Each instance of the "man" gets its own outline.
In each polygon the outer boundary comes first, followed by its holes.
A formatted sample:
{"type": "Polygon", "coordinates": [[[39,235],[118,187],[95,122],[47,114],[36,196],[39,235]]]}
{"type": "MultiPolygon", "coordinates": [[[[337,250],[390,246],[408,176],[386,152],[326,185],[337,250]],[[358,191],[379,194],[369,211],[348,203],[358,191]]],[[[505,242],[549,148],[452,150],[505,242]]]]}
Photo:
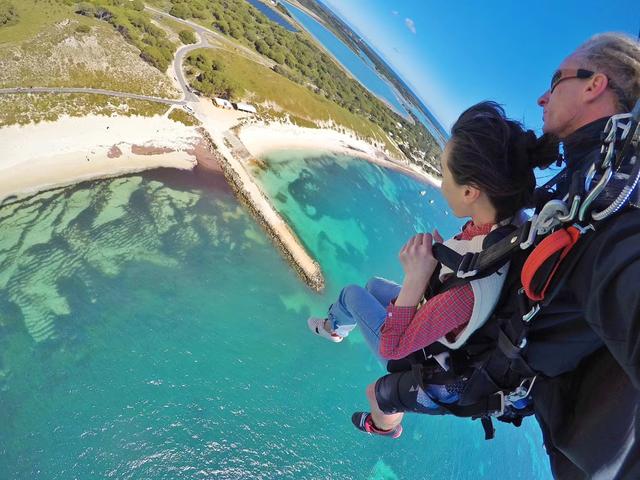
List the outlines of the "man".
{"type": "MultiPolygon", "coordinates": [[[[640,479],[640,209],[630,208],[610,218],[595,232],[582,249],[577,244],[580,258],[570,270],[557,296],[531,322],[526,357],[530,366],[541,374],[533,389],[534,409],[542,430],[554,477],[565,479],[640,479]]],[[[599,150],[602,131],[610,115],[630,111],[640,96],[640,42],[619,34],[601,34],[587,41],[561,63],[548,90],[537,101],[543,109],[544,132],[558,135],[563,142],[568,174],[558,186],[559,198],[567,193],[573,173],[586,170],[599,150]]]]}

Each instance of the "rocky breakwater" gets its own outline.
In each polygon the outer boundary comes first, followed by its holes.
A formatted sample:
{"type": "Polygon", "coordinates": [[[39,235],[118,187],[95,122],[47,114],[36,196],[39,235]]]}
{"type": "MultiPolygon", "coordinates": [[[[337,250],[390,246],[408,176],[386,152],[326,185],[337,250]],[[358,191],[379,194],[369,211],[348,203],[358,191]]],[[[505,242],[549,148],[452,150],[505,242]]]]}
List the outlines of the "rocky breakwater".
{"type": "Polygon", "coordinates": [[[216,145],[206,130],[201,130],[210,145],[211,150],[216,152],[218,162],[228,182],[238,198],[249,210],[305,283],[315,291],[320,292],[324,289],[325,281],[319,264],[306,250],[299,239],[272,205],[267,197],[243,165],[251,157],[238,138],[230,131],[224,133],[224,145],[216,145]]]}

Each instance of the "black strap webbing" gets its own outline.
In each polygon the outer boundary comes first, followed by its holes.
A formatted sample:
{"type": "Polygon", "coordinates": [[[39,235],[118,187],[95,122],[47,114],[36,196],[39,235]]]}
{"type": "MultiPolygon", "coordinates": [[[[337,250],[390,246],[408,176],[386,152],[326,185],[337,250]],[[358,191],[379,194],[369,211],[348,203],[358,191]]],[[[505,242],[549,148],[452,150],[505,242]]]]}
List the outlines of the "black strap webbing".
{"type": "Polygon", "coordinates": [[[498,393],[488,396],[478,402],[467,405],[460,405],[455,403],[447,404],[430,397],[432,401],[450,412],[454,415],[460,417],[465,417],[478,418],[495,415],[500,413],[504,406],[504,398],[500,391],[498,393]]]}
{"type": "Polygon", "coordinates": [[[508,358],[512,360],[521,358],[520,354],[521,350],[518,346],[514,345],[501,328],[500,327],[498,335],[498,346],[501,352],[508,358]]]}
{"type": "Polygon", "coordinates": [[[468,280],[482,278],[494,273],[510,259],[513,252],[520,249],[520,244],[524,242],[528,236],[531,222],[526,222],[501,240],[477,253],[469,253],[461,255],[452,249],[442,244],[438,243],[433,245],[433,255],[440,263],[446,266],[455,272],[468,272],[477,271],[477,273],[467,278],[468,280]]]}
{"type": "Polygon", "coordinates": [[[481,422],[485,435],[485,440],[490,440],[494,438],[495,436],[495,429],[493,425],[491,417],[481,417],[481,422]]]}

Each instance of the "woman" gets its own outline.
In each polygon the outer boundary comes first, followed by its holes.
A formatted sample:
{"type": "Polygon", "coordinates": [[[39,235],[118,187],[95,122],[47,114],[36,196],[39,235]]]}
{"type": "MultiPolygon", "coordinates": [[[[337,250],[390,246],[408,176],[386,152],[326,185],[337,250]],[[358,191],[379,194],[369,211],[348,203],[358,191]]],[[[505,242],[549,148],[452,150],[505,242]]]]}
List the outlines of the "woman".
{"type": "MultiPolygon", "coordinates": [[[[383,359],[400,359],[435,342],[439,342],[452,349],[457,348],[489,318],[497,301],[508,265],[489,277],[455,286],[425,300],[425,292],[439,265],[432,253],[432,242],[443,242],[436,230],[433,235],[426,233],[415,234],[401,249],[399,256],[405,275],[402,285],[376,278],[369,281],[366,287],[348,286],[341,293],[337,302],[332,305],[326,318],[310,318],[307,325],[316,334],[334,342],[341,342],[358,323],[370,347],[383,359]]],[[[442,154],[442,193],[456,217],[471,217],[460,234],[444,243],[460,253],[480,251],[485,237],[499,225],[512,222],[519,211],[531,203],[536,183],[533,168],[552,164],[558,157],[557,141],[550,137],[537,138],[533,132],[524,130],[521,124],[507,118],[502,108],[494,102],[484,102],[467,109],[454,124],[451,137],[442,154]]],[[[404,411],[431,413],[439,407],[432,399],[440,403],[456,402],[461,385],[417,387],[411,371],[388,374],[366,389],[372,412],[357,412],[352,419],[355,426],[369,433],[398,437],[401,432],[400,422],[404,411]]],[[[445,284],[452,272],[443,266],[436,277],[445,284]]]]}

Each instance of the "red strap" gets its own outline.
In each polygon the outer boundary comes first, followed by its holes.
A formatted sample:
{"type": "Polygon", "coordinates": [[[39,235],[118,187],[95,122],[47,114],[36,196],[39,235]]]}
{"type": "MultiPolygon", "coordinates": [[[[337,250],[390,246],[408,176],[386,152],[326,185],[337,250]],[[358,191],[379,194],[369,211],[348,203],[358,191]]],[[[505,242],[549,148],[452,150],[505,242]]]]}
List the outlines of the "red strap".
{"type": "Polygon", "coordinates": [[[543,299],[547,289],[553,278],[555,273],[562,261],[572,248],[580,237],[580,230],[575,227],[571,226],[567,228],[559,230],[548,236],[534,249],[527,259],[523,267],[521,274],[521,281],[527,297],[533,301],[539,301],[543,299]],[[534,278],[535,274],[559,251],[561,251],[560,257],[554,260],[555,264],[545,281],[543,288],[539,291],[535,291],[534,278]]]}

